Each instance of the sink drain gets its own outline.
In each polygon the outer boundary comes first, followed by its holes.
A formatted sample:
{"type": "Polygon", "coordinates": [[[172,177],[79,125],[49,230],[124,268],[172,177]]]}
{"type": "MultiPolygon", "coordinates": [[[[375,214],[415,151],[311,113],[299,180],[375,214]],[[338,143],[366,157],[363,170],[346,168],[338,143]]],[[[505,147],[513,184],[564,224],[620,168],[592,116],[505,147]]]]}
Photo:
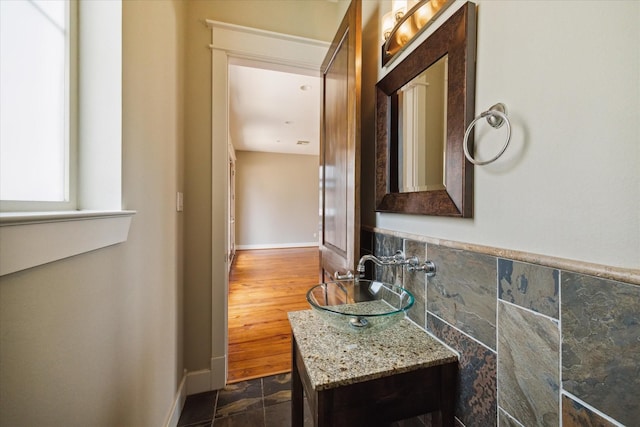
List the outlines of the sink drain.
{"type": "Polygon", "coordinates": [[[369,323],[367,319],[363,317],[351,317],[349,321],[351,327],[358,328],[362,328],[367,327],[369,323]]]}

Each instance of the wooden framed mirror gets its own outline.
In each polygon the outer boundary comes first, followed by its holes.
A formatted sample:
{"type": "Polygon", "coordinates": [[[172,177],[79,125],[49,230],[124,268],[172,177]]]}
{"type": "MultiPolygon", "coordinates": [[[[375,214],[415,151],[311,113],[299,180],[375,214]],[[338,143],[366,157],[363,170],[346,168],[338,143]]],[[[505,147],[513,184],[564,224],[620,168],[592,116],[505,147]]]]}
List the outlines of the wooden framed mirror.
{"type": "Polygon", "coordinates": [[[385,212],[462,217],[473,217],[473,165],[464,157],[463,140],[466,127],[474,118],[475,88],[476,17],[475,4],[467,2],[380,81],[376,86],[376,211],[385,212]],[[418,92],[406,94],[414,88],[425,87],[442,100],[442,111],[438,112],[421,100],[424,94],[418,92]],[[424,134],[425,123],[440,123],[440,133],[427,138],[425,144],[419,135],[424,134]],[[432,70],[437,74],[446,76],[443,84],[429,84],[432,70]],[[440,168],[429,166],[438,158],[442,160],[440,168]],[[426,179],[427,174],[436,179],[426,179]]]}

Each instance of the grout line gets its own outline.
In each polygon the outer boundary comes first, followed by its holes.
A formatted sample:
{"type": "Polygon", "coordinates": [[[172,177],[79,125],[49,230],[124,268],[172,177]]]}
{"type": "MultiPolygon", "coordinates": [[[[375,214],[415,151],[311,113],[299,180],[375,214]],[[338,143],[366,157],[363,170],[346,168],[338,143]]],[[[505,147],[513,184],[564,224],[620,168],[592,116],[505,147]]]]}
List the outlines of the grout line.
{"type": "MultiPolygon", "coordinates": [[[[429,286],[429,278],[425,273],[424,290],[425,299],[424,304],[424,330],[428,330],[428,304],[429,298],[428,300],[429,290],[428,292],[429,286]]],[[[428,245],[426,242],[424,245],[424,255],[425,263],[428,259],[428,245]]]]}
{"type": "MultiPolygon", "coordinates": [[[[461,355],[459,351],[452,347],[434,334],[426,328],[424,328],[420,326],[414,321],[408,317],[406,317],[406,320],[421,328],[426,333],[437,341],[451,351],[457,355],[457,356],[459,360],[461,355]]],[[[426,318],[427,314],[425,311],[425,324],[426,322],[426,318]]]]}
{"type": "Polygon", "coordinates": [[[558,362],[558,391],[559,422],[559,426],[563,427],[562,406],[563,379],[562,362],[562,344],[563,340],[562,327],[562,303],[561,305],[562,297],[561,285],[562,281],[562,270],[558,270],[558,327],[559,331],[558,362]]]}
{"type": "Polygon", "coordinates": [[[571,399],[576,401],[584,407],[590,410],[611,423],[617,427],[625,427],[625,426],[609,416],[587,403],[582,400],[571,393],[564,390],[560,393],[565,395],[571,399]]]}
{"type": "Polygon", "coordinates": [[[263,420],[263,427],[266,427],[266,410],[265,403],[264,382],[264,377],[260,377],[261,395],[262,410],[263,420]]]}
{"type": "MultiPolygon", "coordinates": [[[[537,316],[539,316],[547,319],[557,324],[559,324],[559,319],[550,316],[530,309],[514,303],[501,299],[498,298],[498,301],[510,305],[528,312],[537,316]]],[[[560,303],[560,300],[557,302],[560,303]]]]}
{"type": "Polygon", "coordinates": [[[220,390],[216,391],[216,392],[214,404],[214,407],[212,415],[212,424],[213,426],[213,421],[215,420],[218,407],[219,398],[220,390]]]}
{"type": "Polygon", "coordinates": [[[510,419],[515,422],[518,426],[525,427],[522,423],[521,423],[515,418],[505,410],[501,407],[498,407],[498,412],[502,412],[503,413],[510,419]]]}
{"type": "Polygon", "coordinates": [[[428,313],[441,321],[451,327],[455,329],[459,332],[482,346],[486,348],[492,352],[497,354],[497,351],[493,349],[467,333],[461,330],[457,327],[448,322],[437,315],[431,312],[427,311],[428,313]]]}
{"type": "Polygon", "coordinates": [[[500,383],[499,379],[500,367],[499,338],[500,337],[499,330],[499,304],[500,300],[499,296],[500,284],[500,271],[499,266],[500,262],[498,257],[496,257],[496,284],[495,282],[496,290],[496,297],[495,324],[496,334],[495,338],[496,354],[496,405],[497,409],[496,414],[496,425],[500,424],[499,423],[499,417],[500,409],[499,405],[500,399],[500,389],[499,385],[500,383]]]}

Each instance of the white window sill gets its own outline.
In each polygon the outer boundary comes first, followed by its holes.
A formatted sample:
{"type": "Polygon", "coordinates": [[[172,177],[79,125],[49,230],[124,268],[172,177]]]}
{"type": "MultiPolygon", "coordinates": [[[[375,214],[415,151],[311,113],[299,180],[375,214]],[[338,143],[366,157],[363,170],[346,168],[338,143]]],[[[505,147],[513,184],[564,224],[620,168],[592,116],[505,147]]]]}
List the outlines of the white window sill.
{"type": "Polygon", "coordinates": [[[127,241],[132,217],[136,211],[80,211],[46,212],[0,213],[0,276],[12,273],[127,241]]]}

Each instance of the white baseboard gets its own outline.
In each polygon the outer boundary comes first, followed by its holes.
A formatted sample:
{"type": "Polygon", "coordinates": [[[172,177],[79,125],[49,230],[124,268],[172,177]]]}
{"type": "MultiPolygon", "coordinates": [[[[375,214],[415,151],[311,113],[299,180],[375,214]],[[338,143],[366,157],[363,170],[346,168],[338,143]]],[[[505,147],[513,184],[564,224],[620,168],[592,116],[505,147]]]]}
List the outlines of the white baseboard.
{"type": "Polygon", "coordinates": [[[181,381],[175,396],[170,412],[164,425],[166,427],[176,427],[180,418],[186,399],[186,380],[187,376],[183,374],[183,377],[181,381]]]}
{"type": "Polygon", "coordinates": [[[204,369],[202,370],[188,372],[186,376],[186,396],[190,395],[213,390],[211,389],[211,369],[204,369]]]}
{"type": "Polygon", "coordinates": [[[177,427],[187,396],[203,392],[221,389],[226,385],[226,356],[215,358],[211,358],[211,369],[206,369],[190,372],[185,371],[176,394],[169,414],[163,427],[177,427]]]}
{"type": "Polygon", "coordinates": [[[218,390],[224,388],[226,385],[227,376],[226,378],[227,370],[227,359],[226,355],[216,357],[212,357],[210,361],[210,374],[210,385],[212,390],[218,390]]]}
{"type": "Polygon", "coordinates": [[[222,356],[216,357],[210,359],[210,363],[211,369],[205,369],[186,373],[186,396],[208,391],[219,390],[225,387],[226,383],[226,366],[227,362],[226,355],[222,356]]]}
{"type": "Polygon", "coordinates": [[[305,247],[318,247],[319,245],[317,241],[311,242],[289,243],[276,243],[264,244],[242,245],[236,245],[236,250],[269,249],[290,248],[305,247]]]}

